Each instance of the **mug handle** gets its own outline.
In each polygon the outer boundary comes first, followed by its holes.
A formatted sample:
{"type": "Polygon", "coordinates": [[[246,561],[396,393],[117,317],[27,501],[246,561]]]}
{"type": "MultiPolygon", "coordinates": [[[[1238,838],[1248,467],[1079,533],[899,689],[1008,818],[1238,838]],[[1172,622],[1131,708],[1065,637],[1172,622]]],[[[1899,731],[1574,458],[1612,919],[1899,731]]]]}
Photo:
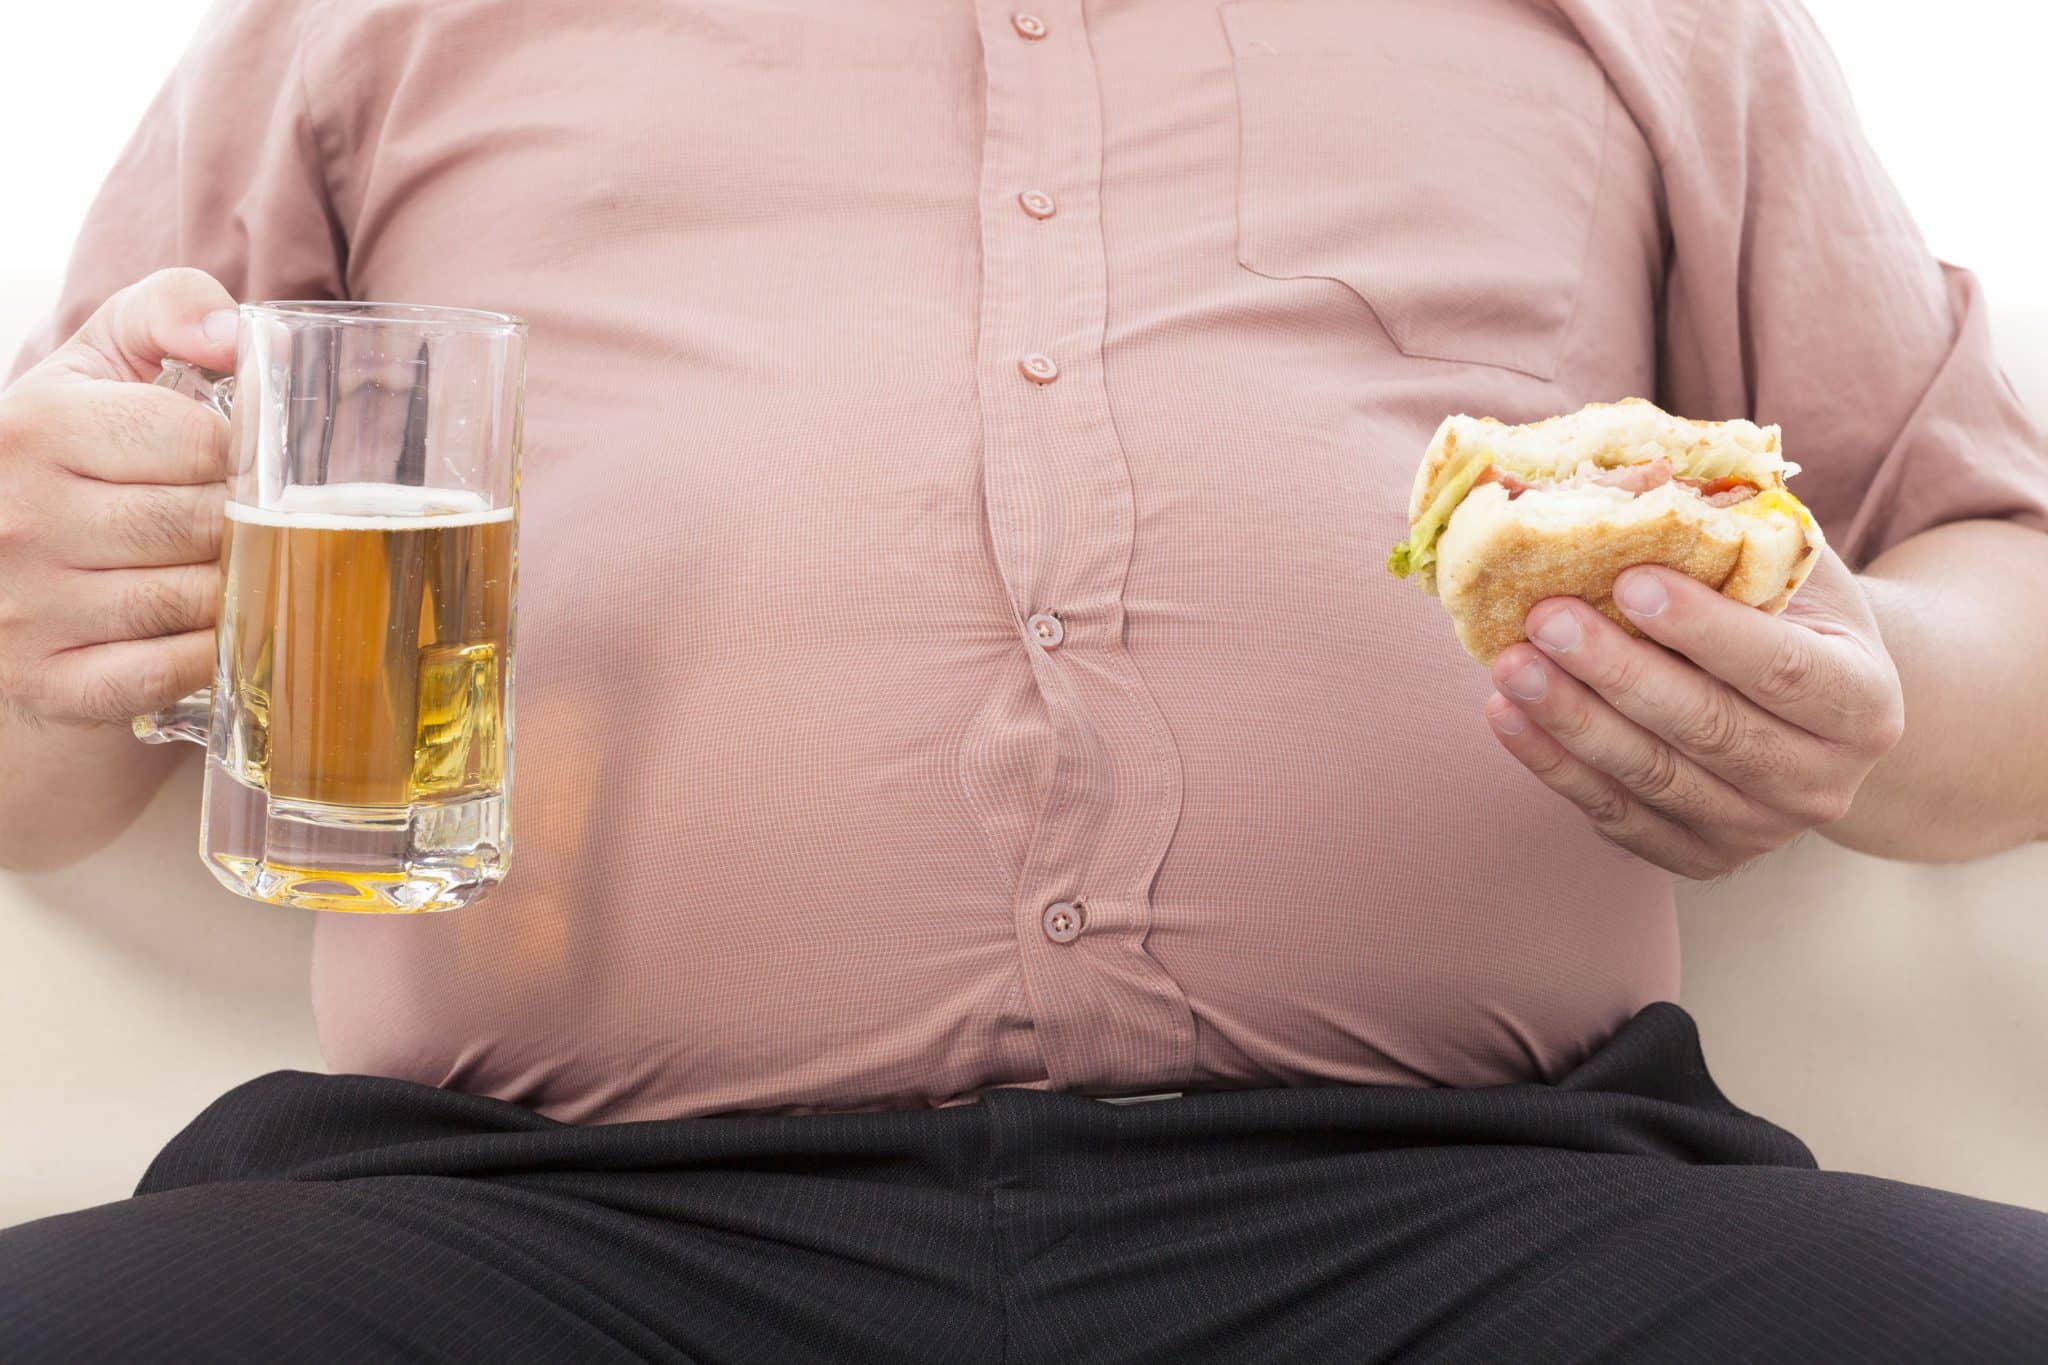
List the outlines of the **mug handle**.
{"type": "MultiPolygon", "coordinates": [[[[158,744],[182,740],[204,745],[208,743],[212,696],[212,688],[203,688],[158,711],[133,718],[132,727],[136,737],[147,743],[158,744]]],[[[186,395],[210,408],[224,419],[231,418],[236,392],[235,376],[201,368],[182,361],[166,359],[154,384],[186,395]]]]}

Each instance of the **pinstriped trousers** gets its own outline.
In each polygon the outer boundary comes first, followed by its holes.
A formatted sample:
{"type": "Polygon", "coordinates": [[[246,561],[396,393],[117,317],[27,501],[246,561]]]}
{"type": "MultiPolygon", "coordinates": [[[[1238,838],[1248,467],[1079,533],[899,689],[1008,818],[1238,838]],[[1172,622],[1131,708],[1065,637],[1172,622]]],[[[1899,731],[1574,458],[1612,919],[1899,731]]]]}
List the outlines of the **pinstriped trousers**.
{"type": "Polygon", "coordinates": [[[2048,1360],[2048,1216],[1887,1181],[1818,1171],[1801,1142],[1725,1101],[1707,1074],[1690,1017],[1662,1004],[1649,1008],[1560,1083],[1464,1091],[1354,1087],[1223,1092],[1129,1105],[1009,1088],[947,1110],[801,1117],[745,1116],[583,1127],[559,1124],[509,1104],[385,1079],[278,1073],[240,1087],[209,1108],[159,1156],[133,1199],[0,1232],[0,1360],[41,1361],[483,1361],[1010,1362],[1512,1360],[2048,1360]]]}

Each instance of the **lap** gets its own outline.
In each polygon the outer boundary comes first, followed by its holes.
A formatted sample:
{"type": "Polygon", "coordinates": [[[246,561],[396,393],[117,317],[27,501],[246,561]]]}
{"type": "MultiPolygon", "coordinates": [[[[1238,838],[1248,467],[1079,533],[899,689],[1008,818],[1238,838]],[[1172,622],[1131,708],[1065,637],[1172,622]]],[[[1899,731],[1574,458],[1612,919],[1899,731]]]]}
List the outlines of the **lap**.
{"type": "Polygon", "coordinates": [[[917,1113],[716,1119],[575,1129],[499,1102],[366,1078],[274,1076],[226,1096],[159,1157],[141,1197],[0,1232],[0,1360],[266,1360],[1098,1361],[2031,1359],[2048,1335],[2048,1215],[1866,1177],[1818,1172],[1797,1140],[1730,1107],[1705,1085],[1679,1017],[1652,1015],[1560,1085],[1464,1093],[1354,1089],[1246,1092],[1124,1107],[1040,1092],[994,1091],[980,1104],[917,1113]]]}
{"type": "MultiPolygon", "coordinates": [[[[1374,1321],[1392,1307],[1401,1327],[1375,1336],[1376,1354],[1419,1360],[1519,1359],[1734,1360],[1914,1359],[1982,1362],[2030,1359],[2048,1334],[2048,1215],[1885,1180],[1792,1167],[1694,1166],[1653,1157],[1516,1151],[1415,1174],[1412,1185],[1361,1199],[1361,1212],[1385,1207],[1389,1196],[1406,1212],[1352,1245],[1353,1271],[1333,1298],[1345,1304],[1304,1335],[1340,1345],[1339,1319],[1374,1321]],[[1445,1225],[1427,1252],[1402,1246],[1408,1228],[1445,1225]]],[[[1291,1358],[1317,1360],[1318,1349],[1303,1349],[1291,1358]]]]}
{"type": "MultiPolygon", "coordinates": [[[[1899,1182],[1846,1173],[1779,1168],[1703,1167],[1601,1179],[1616,1186],[1576,1221],[1579,1238],[1592,1244],[1546,1286],[1548,1296],[1580,1306],[1572,1335],[1644,1359],[1879,1359],[1994,1361],[2032,1357],[2048,1332],[2048,1215],[1899,1182]]],[[[1543,1323],[1542,1304],[1500,1314],[1506,1333],[1543,1323]]],[[[1549,1340],[1571,1340],[1552,1327],[1549,1340]]]]}
{"type": "MultiPolygon", "coordinates": [[[[1019,1189],[991,1211],[992,1273],[932,1265],[932,1303],[921,1306],[843,1243],[832,1251],[791,1245],[767,1223],[744,1228],[674,1194],[662,1176],[609,1206],[620,1185],[550,1188],[446,1176],[220,1182],[170,1190],[0,1232],[0,1354],[16,1360],[985,1360],[1040,1361],[1472,1359],[1787,1360],[1862,1358],[2025,1360],[2048,1335],[2048,1216],[1893,1182],[1787,1167],[1694,1166],[1661,1157],[1453,1146],[1352,1153],[1133,1187],[1116,1197],[1072,1201],[1019,1189]]],[[[790,1187],[788,1232],[820,1215],[790,1187]]],[[[917,1237],[917,1227],[875,1225],[874,1243],[917,1237]]],[[[708,1188],[746,1173],[699,1172],[708,1188]]]]}
{"type": "Polygon", "coordinates": [[[1363,1154],[1259,1171],[1230,1171],[1173,1192],[1174,1217],[1142,1189],[1087,1211],[1038,1219],[1044,1250],[1025,1255],[1013,1271],[1033,1314],[1019,1330],[1028,1360],[1443,1360],[1803,1361],[1849,1359],[1981,1362],[2034,1360],[2048,1335],[2048,1215],[1883,1180],[1790,1167],[1694,1166],[1660,1157],[1517,1148],[1441,1148],[1363,1154]],[[1141,1291],[1125,1304],[1107,1304],[1089,1287],[1103,1263],[1116,1263],[1141,1291]]]}
{"type": "Polygon", "coordinates": [[[481,1360],[517,1358],[599,1360],[647,1359],[637,1326],[542,1256],[527,1259],[518,1249],[523,1219],[481,1190],[454,1190],[445,1179],[387,1179],[373,1182],[252,1181],[191,1186],[46,1219],[0,1233],[0,1351],[12,1359],[43,1361],[329,1359],[481,1360]]]}
{"type": "MultiPolygon", "coordinates": [[[[962,1304],[936,1272],[930,1285],[907,1284],[884,1254],[863,1265],[844,1249],[805,1248],[802,1200],[753,1222],[722,1214],[723,1199],[676,1199],[677,1175],[602,1178],[579,1192],[580,1175],[531,1173],[516,1177],[386,1176],[341,1180],[253,1180],[190,1185],[0,1231],[0,1359],[30,1361],[348,1360],[354,1362],[964,1360],[976,1336],[961,1327],[962,1304]],[[900,1335],[904,1322],[930,1329],[924,1337],[900,1335]]],[[[743,1186],[743,1173],[716,1173],[705,1184],[743,1186]]]]}

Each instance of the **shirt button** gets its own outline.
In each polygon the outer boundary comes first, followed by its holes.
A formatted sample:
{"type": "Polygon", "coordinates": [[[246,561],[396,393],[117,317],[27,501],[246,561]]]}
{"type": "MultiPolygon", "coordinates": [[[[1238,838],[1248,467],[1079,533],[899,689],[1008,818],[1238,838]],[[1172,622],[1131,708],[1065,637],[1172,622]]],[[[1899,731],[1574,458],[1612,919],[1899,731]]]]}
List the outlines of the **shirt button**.
{"type": "Polygon", "coordinates": [[[1035,219],[1043,220],[1052,217],[1058,209],[1052,195],[1036,189],[1023,191],[1018,197],[1018,201],[1025,212],[1035,219]]]}
{"type": "Polygon", "coordinates": [[[1027,618],[1027,629],[1032,642],[1046,649],[1056,648],[1064,638],[1063,622],[1055,615],[1040,613],[1027,618]]]}
{"type": "Polygon", "coordinates": [[[1059,376],[1059,368],[1052,358],[1041,353],[1032,353],[1019,360],[1019,369],[1024,376],[1037,384],[1043,385],[1052,383],[1059,376]]]}
{"type": "Polygon", "coordinates": [[[1043,920],[1044,932],[1050,940],[1059,943],[1069,943],[1081,934],[1085,921],[1083,909],[1079,904],[1062,901],[1053,903],[1044,911],[1043,920]]]}
{"type": "Polygon", "coordinates": [[[1036,15],[1020,12],[1012,15],[1013,28],[1020,36],[1028,40],[1042,39],[1047,35],[1048,29],[1044,21],[1036,15]]]}

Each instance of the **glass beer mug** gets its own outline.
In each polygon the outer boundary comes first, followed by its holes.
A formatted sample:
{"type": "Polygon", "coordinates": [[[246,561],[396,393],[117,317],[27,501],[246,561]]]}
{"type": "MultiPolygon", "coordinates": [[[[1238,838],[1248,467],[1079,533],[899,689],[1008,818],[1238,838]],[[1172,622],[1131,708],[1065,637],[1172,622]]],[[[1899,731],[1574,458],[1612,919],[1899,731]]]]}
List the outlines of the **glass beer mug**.
{"type": "Polygon", "coordinates": [[[514,317],[466,310],[342,302],[248,304],[240,308],[236,375],[226,378],[167,361],[160,379],[230,418],[232,460],[223,547],[214,685],[134,725],[144,741],[194,740],[207,748],[200,845],[203,862],[230,889],[255,900],[325,910],[405,914],[452,909],[472,902],[505,876],[509,859],[516,511],[522,427],[525,325],[514,317]]]}

